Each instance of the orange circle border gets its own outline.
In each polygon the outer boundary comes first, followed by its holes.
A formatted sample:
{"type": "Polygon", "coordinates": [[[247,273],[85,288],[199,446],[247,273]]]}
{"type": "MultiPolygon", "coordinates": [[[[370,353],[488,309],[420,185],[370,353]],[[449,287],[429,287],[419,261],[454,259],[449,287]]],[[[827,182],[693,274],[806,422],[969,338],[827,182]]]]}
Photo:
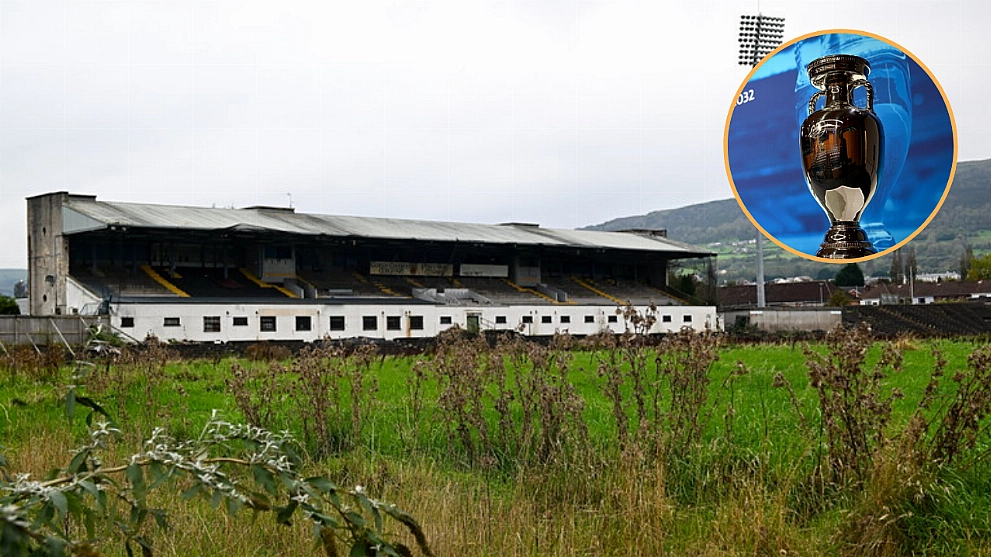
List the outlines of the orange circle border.
{"type": "Polygon", "coordinates": [[[951,188],[957,166],[958,148],[957,128],[954,115],[945,91],[928,67],[915,55],[897,43],[879,35],[864,31],[849,29],[831,29],[808,33],[785,42],[773,50],[751,69],[737,90],[730,103],[730,109],[726,119],[723,144],[725,169],[733,194],[748,220],[756,227],[759,232],[783,249],[804,259],[826,263],[837,264],[858,263],[878,258],[901,248],[926,228],[941,208],[951,188]],[[739,195],[732,174],[729,161],[728,140],[730,125],[736,106],[736,100],[748,84],[757,70],[765,63],[782,50],[800,41],[828,34],[851,34],[869,37],[878,40],[898,49],[909,57],[925,71],[940,93],[948,114],[952,131],[953,143],[952,161],[946,187],[939,201],[924,223],[902,241],[879,253],[861,258],[841,259],[834,259],[818,257],[797,250],[780,241],[766,231],[752,216],[739,195]]]}

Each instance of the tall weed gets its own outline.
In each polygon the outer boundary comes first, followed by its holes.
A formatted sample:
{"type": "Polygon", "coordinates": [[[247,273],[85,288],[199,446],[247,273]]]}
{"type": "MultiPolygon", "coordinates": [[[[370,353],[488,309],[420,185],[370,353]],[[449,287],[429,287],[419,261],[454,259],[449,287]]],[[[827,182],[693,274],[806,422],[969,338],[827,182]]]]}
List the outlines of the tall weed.
{"type": "Polygon", "coordinates": [[[437,381],[439,390],[436,407],[440,418],[446,426],[452,444],[461,448],[467,464],[485,469],[499,468],[504,470],[557,461],[564,462],[577,454],[587,454],[588,434],[583,415],[584,401],[569,378],[571,357],[564,337],[558,337],[549,347],[516,337],[500,339],[491,349],[484,338],[459,334],[450,334],[438,342],[434,356],[426,366],[428,375],[437,381]]]}

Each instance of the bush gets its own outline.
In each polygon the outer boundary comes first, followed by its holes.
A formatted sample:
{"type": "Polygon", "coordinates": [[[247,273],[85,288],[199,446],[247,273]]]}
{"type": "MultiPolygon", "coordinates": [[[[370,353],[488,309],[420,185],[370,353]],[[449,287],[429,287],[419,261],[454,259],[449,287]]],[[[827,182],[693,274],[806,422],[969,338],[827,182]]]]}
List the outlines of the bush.
{"type": "Polygon", "coordinates": [[[215,413],[196,439],[182,440],[169,436],[163,428],[156,428],[141,450],[117,464],[110,464],[107,452],[120,430],[105,421],[94,425],[88,443],[77,450],[67,467],[54,471],[46,481],[31,480],[29,474],[4,475],[0,481],[0,553],[6,557],[96,555],[95,522],[114,525],[121,533],[128,556],[138,547],[144,555],[154,555],[146,524],[153,522],[162,530],[169,528],[165,511],[152,506],[153,491],[181,487],[184,501],[198,496],[208,499],[214,508],[223,506],[232,516],[244,508],[272,514],[277,522],[288,525],[295,514],[314,524],[314,531],[326,555],[339,555],[338,544],[343,543],[352,555],[384,555],[413,555],[402,543],[389,542],[383,529],[383,518],[392,518],[410,530],[423,553],[432,556],[421,528],[411,516],[393,506],[369,498],[361,486],[343,490],[323,475],[303,479],[290,435],[276,434],[256,427],[234,424],[219,419],[215,413]]]}
{"type": "Polygon", "coordinates": [[[9,297],[0,295],[0,315],[20,315],[20,311],[19,307],[14,299],[9,297]]]}
{"type": "MultiPolygon", "coordinates": [[[[103,546],[119,536],[128,556],[137,548],[144,555],[154,555],[149,531],[153,524],[163,531],[170,527],[158,493],[170,489],[181,492],[181,500],[204,497],[214,509],[222,506],[231,516],[246,508],[258,513],[270,513],[278,524],[289,525],[295,515],[313,525],[318,546],[329,556],[340,555],[339,544],[351,555],[413,556],[409,547],[390,539],[392,535],[384,530],[384,521],[391,518],[409,530],[423,555],[432,556],[422,529],[413,517],[393,506],[370,498],[362,487],[340,488],[324,475],[305,477],[297,443],[289,432],[276,433],[260,427],[227,422],[215,410],[197,435],[185,439],[169,434],[165,427],[156,427],[136,452],[112,446],[122,437],[120,426],[98,402],[85,394],[86,382],[96,379],[101,371],[96,362],[87,360],[93,346],[102,345],[94,336],[72,364],[71,380],[62,402],[71,422],[78,407],[87,407],[88,440],[72,454],[67,465],[51,470],[44,480],[34,480],[30,474],[11,471],[5,458],[0,454],[0,551],[4,557],[52,557],[100,555],[103,546]]],[[[172,352],[154,343],[138,354],[125,354],[144,381],[145,389],[163,390],[161,376],[172,352]]],[[[145,419],[155,418],[157,409],[149,396],[145,419]]]]}
{"type": "Polygon", "coordinates": [[[830,307],[843,307],[851,304],[852,299],[845,291],[838,289],[833,292],[830,297],[827,304],[830,307]]]}

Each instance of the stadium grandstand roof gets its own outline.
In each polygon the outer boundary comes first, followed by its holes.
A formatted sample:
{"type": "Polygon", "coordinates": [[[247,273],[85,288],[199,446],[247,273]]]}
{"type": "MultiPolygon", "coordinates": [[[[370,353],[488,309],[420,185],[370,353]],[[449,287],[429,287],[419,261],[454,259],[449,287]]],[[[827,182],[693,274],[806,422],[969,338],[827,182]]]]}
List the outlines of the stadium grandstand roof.
{"type": "Polygon", "coordinates": [[[293,209],[275,207],[213,208],[97,201],[96,196],[69,194],[64,205],[64,234],[71,234],[118,227],[142,229],[165,229],[211,231],[271,232],[304,236],[492,244],[543,246],[625,250],[661,253],[684,257],[703,257],[715,255],[710,251],[648,233],[614,232],[541,228],[535,225],[519,223],[496,225],[348,216],[337,216],[297,213],[293,209]]]}

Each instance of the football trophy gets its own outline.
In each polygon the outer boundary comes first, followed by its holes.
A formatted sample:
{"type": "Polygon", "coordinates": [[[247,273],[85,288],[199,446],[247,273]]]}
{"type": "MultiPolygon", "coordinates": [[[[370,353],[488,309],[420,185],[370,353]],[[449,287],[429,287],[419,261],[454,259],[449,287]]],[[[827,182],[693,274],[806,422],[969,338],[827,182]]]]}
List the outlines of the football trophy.
{"type": "Polygon", "coordinates": [[[859,223],[862,214],[876,192],[884,147],[883,132],[880,120],[873,110],[873,88],[867,79],[870,69],[868,61],[857,56],[840,54],[821,57],[806,66],[811,83],[818,90],[810,99],[808,105],[809,115],[801,125],[800,136],[803,168],[811,192],[830,220],[830,227],[815,256],[830,259],[856,259],[878,253],[859,223]],[[866,89],[866,109],[854,105],[853,92],[858,86],[866,89]],[[822,96],[826,99],[822,109],[816,110],[816,104],[822,96]]]}

